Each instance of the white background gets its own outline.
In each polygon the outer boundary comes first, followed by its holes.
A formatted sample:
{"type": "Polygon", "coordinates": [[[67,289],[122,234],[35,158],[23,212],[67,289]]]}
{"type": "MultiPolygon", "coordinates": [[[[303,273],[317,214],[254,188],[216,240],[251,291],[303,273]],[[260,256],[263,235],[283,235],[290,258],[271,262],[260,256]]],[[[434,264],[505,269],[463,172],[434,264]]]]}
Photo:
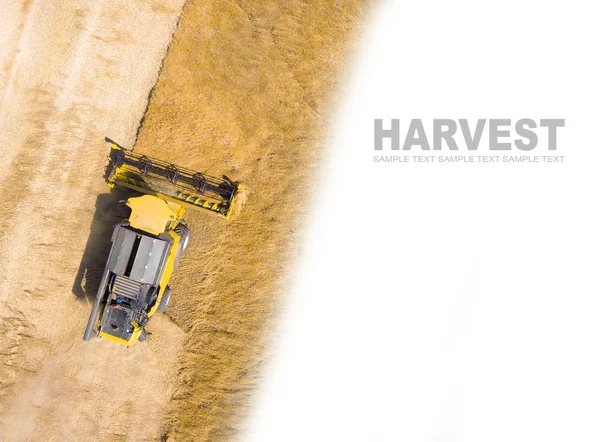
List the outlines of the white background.
{"type": "MultiPolygon", "coordinates": [[[[595,2],[490,1],[386,1],[375,12],[369,31],[363,35],[337,123],[331,130],[331,156],[324,170],[322,192],[314,197],[317,204],[292,289],[293,296],[281,328],[277,355],[264,380],[247,439],[255,441],[528,441],[600,441],[600,371],[599,190],[599,142],[600,70],[598,65],[600,32],[595,2]],[[405,127],[409,119],[455,118],[525,118],[566,118],[566,127],[558,130],[558,155],[566,155],[565,164],[373,164],[373,119],[400,118],[405,127]]],[[[544,142],[533,153],[546,155],[544,142]]]]}

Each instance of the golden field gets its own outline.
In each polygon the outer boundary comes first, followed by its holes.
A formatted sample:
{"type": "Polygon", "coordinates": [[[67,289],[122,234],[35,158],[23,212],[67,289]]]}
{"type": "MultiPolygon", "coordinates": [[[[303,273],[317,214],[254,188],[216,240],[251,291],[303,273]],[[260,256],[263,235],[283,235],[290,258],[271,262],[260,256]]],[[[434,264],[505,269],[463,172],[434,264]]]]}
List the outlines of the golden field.
{"type": "Polygon", "coordinates": [[[360,1],[263,1],[137,0],[124,7],[121,2],[78,0],[58,7],[45,0],[9,2],[1,7],[3,21],[0,86],[2,101],[0,130],[4,140],[0,164],[5,172],[0,179],[0,260],[0,413],[0,432],[5,440],[227,440],[243,438],[244,420],[261,380],[261,369],[269,357],[274,326],[286,299],[286,281],[298,252],[304,223],[320,179],[319,161],[327,151],[325,132],[332,117],[354,44],[366,22],[371,3],[360,1]],[[230,222],[206,213],[189,211],[192,240],[172,281],[173,297],[168,315],[157,315],[149,325],[149,341],[127,348],[99,340],[83,344],[81,338],[110,243],[111,228],[124,214],[117,201],[127,197],[123,192],[109,192],[102,179],[108,148],[104,135],[142,153],[217,176],[223,174],[244,184],[246,203],[230,222]]]}

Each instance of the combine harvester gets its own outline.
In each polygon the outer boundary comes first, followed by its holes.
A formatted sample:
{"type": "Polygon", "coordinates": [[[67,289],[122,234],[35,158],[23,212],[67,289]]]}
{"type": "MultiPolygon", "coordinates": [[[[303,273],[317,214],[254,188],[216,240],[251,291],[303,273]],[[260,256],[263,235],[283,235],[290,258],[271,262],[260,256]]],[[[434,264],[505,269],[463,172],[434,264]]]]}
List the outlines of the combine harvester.
{"type": "Polygon", "coordinates": [[[128,198],[126,205],[132,210],[129,218],[115,226],[112,237],[112,246],[84,335],[86,341],[96,336],[104,337],[127,346],[146,339],[145,326],[157,310],[166,311],[171,297],[171,290],[168,284],[171,276],[188,244],[190,231],[184,220],[186,206],[205,209],[229,219],[241,185],[226,178],[219,179],[134,153],[106,138],[112,144],[105,178],[110,188],[117,186],[141,192],[146,195],[128,198]]]}

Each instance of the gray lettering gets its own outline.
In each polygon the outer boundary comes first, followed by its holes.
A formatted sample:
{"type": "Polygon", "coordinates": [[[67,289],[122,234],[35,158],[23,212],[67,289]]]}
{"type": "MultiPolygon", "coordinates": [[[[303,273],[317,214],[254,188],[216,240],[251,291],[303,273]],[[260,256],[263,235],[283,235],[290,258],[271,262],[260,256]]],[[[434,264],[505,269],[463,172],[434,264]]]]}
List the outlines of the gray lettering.
{"type": "Polygon", "coordinates": [[[403,146],[402,150],[410,150],[412,146],[416,146],[417,145],[421,146],[422,150],[430,150],[429,144],[421,121],[420,119],[412,119],[403,146]]]}
{"type": "Polygon", "coordinates": [[[510,130],[499,130],[500,126],[511,126],[511,119],[489,119],[489,136],[490,150],[511,150],[511,143],[503,143],[499,142],[499,138],[504,137],[510,136],[510,130]]]}
{"type": "Polygon", "coordinates": [[[441,150],[442,139],[444,139],[448,146],[449,150],[458,150],[458,147],[453,137],[456,132],[457,128],[456,121],[449,119],[434,119],[433,123],[434,125],[434,150],[441,150]],[[443,127],[446,127],[447,129],[443,131],[443,127]]]}
{"type": "Polygon", "coordinates": [[[480,142],[486,121],[486,119],[478,119],[477,124],[475,129],[475,133],[472,137],[471,135],[467,119],[460,119],[459,121],[465,142],[468,150],[477,150],[480,142]]]}
{"type": "Polygon", "coordinates": [[[391,150],[400,150],[400,123],[399,119],[391,119],[392,127],[393,128],[384,130],[383,127],[383,119],[375,119],[374,141],[375,145],[375,150],[383,150],[383,138],[391,138],[391,150]]]}
{"type": "Polygon", "coordinates": [[[565,127],[565,119],[540,119],[540,127],[548,127],[548,150],[556,150],[557,146],[557,127],[565,127]]]}
{"type": "Polygon", "coordinates": [[[530,119],[521,119],[517,121],[515,126],[515,130],[517,134],[529,140],[528,144],[520,140],[515,140],[515,146],[520,150],[524,151],[528,151],[533,149],[537,146],[538,138],[536,133],[528,128],[536,128],[537,126],[534,120],[530,119]]]}

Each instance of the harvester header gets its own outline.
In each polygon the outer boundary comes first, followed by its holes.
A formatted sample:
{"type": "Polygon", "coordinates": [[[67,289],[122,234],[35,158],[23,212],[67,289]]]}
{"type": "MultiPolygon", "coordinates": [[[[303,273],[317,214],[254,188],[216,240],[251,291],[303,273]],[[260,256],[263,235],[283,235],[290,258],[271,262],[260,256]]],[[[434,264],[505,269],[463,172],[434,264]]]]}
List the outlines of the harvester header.
{"type": "Polygon", "coordinates": [[[229,219],[235,198],[240,189],[240,184],[232,181],[224,176],[220,179],[142,155],[137,154],[127,149],[106,137],[107,142],[112,143],[106,175],[107,182],[111,187],[118,186],[133,189],[143,193],[154,195],[177,203],[208,210],[223,216],[229,219]]]}

